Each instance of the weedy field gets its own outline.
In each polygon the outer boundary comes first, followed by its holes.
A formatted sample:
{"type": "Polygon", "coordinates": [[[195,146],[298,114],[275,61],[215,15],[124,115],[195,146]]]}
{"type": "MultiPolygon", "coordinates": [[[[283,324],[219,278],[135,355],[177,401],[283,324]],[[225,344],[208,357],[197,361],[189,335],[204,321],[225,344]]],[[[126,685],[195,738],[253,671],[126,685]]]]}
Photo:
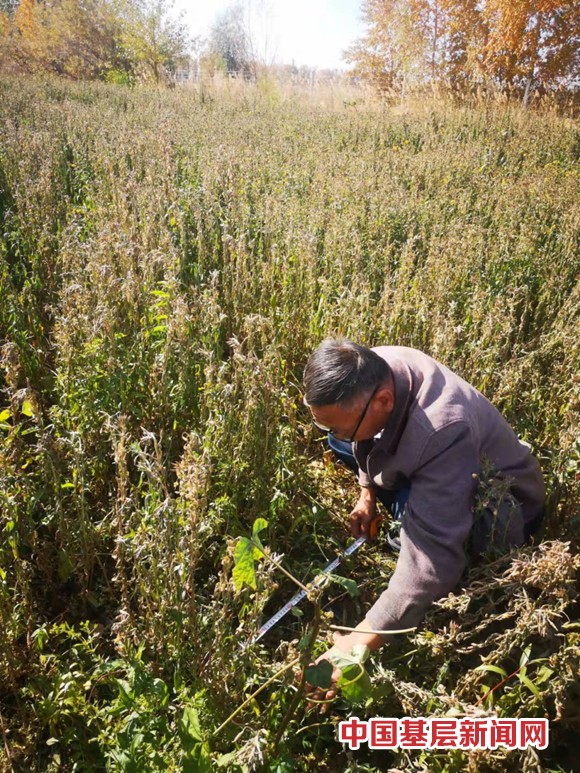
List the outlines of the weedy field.
{"type": "MultiPolygon", "coordinates": [[[[579,123],[565,115],[491,102],[466,106],[426,101],[411,108],[288,97],[271,87],[232,93],[139,90],[45,80],[1,80],[0,85],[0,324],[2,376],[0,395],[0,694],[3,771],[388,771],[573,771],[580,718],[580,627],[578,617],[580,466],[579,123]],[[301,373],[309,353],[325,335],[339,333],[365,344],[393,343],[421,348],[462,374],[496,404],[540,459],[550,496],[544,543],[473,566],[464,593],[438,603],[420,630],[390,645],[374,658],[364,690],[336,701],[326,716],[305,712],[290,663],[302,657],[314,606],[307,601],[252,648],[242,646],[296,588],[274,561],[305,583],[348,541],[347,520],[357,487],[328,457],[301,401],[301,373]],[[356,716],[549,717],[551,738],[547,751],[347,751],[335,740],[338,720],[356,716]],[[240,567],[240,549],[253,530],[265,548],[240,567]]],[[[386,542],[364,547],[340,569],[342,577],[323,590],[314,654],[324,651],[330,619],[354,625],[386,583],[394,564],[386,542]]]]}

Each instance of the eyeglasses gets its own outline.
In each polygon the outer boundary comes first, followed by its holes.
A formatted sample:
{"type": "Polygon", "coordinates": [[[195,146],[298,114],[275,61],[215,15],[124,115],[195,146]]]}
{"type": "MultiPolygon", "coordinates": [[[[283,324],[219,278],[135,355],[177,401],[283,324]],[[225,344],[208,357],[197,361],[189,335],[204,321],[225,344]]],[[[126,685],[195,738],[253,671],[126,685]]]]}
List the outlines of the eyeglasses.
{"type": "Polygon", "coordinates": [[[332,434],[339,439],[345,442],[353,442],[356,435],[365,417],[370,404],[380,385],[377,385],[371,394],[360,416],[352,435],[349,437],[344,436],[330,428],[319,423],[313,419],[315,426],[323,431],[328,432],[332,434]]]}

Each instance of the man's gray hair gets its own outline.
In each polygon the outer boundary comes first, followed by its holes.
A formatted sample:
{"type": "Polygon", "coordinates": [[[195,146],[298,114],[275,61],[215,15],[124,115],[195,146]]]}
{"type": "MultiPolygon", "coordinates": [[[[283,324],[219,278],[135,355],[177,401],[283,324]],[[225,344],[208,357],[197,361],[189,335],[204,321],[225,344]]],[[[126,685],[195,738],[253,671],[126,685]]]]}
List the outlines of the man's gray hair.
{"type": "Polygon", "coordinates": [[[391,370],[387,362],[370,349],[343,338],[327,338],[317,348],[310,357],[306,365],[303,378],[305,393],[304,402],[310,406],[323,406],[336,404],[343,408],[348,408],[360,397],[369,396],[373,390],[389,381],[391,370]]]}

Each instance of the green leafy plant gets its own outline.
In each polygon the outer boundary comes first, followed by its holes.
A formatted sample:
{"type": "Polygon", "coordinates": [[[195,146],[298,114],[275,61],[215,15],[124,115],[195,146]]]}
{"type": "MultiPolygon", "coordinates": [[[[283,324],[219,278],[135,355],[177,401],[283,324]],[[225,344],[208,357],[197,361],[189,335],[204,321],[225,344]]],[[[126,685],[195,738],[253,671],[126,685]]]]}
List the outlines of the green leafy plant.
{"type": "Polygon", "coordinates": [[[234,554],[234,566],[232,578],[237,588],[241,589],[245,584],[256,590],[255,560],[263,560],[265,552],[259,538],[259,534],[267,528],[268,524],[266,520],[262,518],[258,518],[254,523],[251,538],[244,537],[240,537],[236,546],[234,554]]]}
{"type": "Polygon", "coordinates": [[[538,669],[533,681],[528,674],[528,667],[540,663],[544,664],[548,659],[542,658],[530,659],[531,653],[531,645],[527,645],[522,652],[518,668],[509,674],[505,669],[493,664],[482,664],[473,670],[498,674],[503,679],[492,688],[481,686],[482,697],[479,701],[490,706],[497,704],[500,709],[520,700],[519,691],[512,688],[508,700],[499,699],[493,694],[515,676],[521,685],[526,687],[537,699],[542,699],[541,685],[549,681],[550,677],[554,674],[554,670],[545,665],[538,669]]]}

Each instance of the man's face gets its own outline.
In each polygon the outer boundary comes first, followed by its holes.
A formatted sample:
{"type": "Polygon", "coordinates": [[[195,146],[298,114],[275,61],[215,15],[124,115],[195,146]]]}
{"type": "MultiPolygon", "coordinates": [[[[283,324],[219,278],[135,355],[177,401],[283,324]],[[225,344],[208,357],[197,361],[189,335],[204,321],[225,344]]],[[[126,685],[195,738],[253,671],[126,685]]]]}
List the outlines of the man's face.
{"type": "Polygon", "coordinates": [[[369,396],[356,401],[346,409],[335,404],[324,406],[310,406],[314,422],[322,428],[328,430],[337,438],[349,441],[370,439],[384,427],[392,411],[394,403],[393,391],[388,387],[381,387],[369,396]]]}

